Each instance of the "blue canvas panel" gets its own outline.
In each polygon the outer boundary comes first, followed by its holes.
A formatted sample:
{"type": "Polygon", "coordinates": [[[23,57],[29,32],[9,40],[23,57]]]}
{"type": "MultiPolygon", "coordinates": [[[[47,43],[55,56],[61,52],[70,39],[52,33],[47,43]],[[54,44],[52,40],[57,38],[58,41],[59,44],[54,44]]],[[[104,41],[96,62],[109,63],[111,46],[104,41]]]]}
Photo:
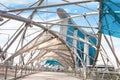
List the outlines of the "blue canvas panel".
{"type": "MultiPolygon", "coordinates": [[[[68,26],[67,33],[67,35],[74,36],[74,27],[72,26],[68,26]]],[[[71,49],[73,43],[73,39],[68,37],[66,37],[66,41],[70,44],[68,44],[71,49]]],[[[68,20],[68,24],[72,24],[72,21],[70,20],[68,20]]]]}
{"type": "Polygon", "coordinates": [[[83,39],[85,38],[85,35],[79,30],[78,29],[77,36],[83,39]]]}
{"type": "MultiPolygon", "coordinates": [[[[84,58],[85,54],[84,53],[84,42],[82,42],[77,40],[77,46],[76,44],[77,49],[76,49],[79,56],[82,60],[84,62],[86,62],[84,58]]],[[[96,51],[93,47],[89,45],[88,50],[89,48],[89,53],[88,51],[90,58],[89,57],[90,60],[90,65],[92,65],[94,60],[95,54],[96,56],[96,51]]],[[[68,26],[67,31],[67,35],[74,36],[74,32],[75,30],[74,26],[68,26]]],[[[85,35],[82,31],[78,30],[77,31],[77,37],[84,39],[85,39],[85,35]]],[[[97,44],[97,41],[95,37],[89,36],[88,39],[89,37],[89,42],[95,45],[97,44]]],[[[71,49],[73,44],[73,39],[68,37],[66,37],[66,41],[70,44],[68,44],[71,49]]],[[[79,67],[83,67],[81,63],[81,62],[77,56],[76,60],[78,64],[79,67]]],[[[71,20],[70,21],[69,19],[68,24],[73,24],[71,20]]]]}
{"type": "Polygon", "coordinates": [[[100,14],[101,28],[100,32],[104,34],[105,34],[116,37],[120,38],[120,0],[101,0],[101,9],[100,14]]]}
{"type": "Polygon", "coordinates": [[[47,60],[45,64],[46,64],[54,66],[61,66],[63,65],[59,62],[55,60],[47,60]]]}
{"type": "MultiPolygon", "coordinates": [[[[84,50],[84,43],[79,41],[77,41],[77,49],[78,47],[77,52],[78,54],[82,60],[83,62],[84,60],[84,52],[83,54],[84,50]]],[[[81,67],[82,67],[81,61],[80,61],[78,57],[77,57],[76,61],[78,61],[78,66],[81,67]]]]}
{"type": "MultiPolygon", "coordinates": [[[[95,48],[90,45],[89,46],[88,50],[89,48],[89,54],[90,58],[89,56],[90,65],[92,65],[93,64],[96,53],[96,52],[95,48]]],[[[95,37],[89,36],[88,35],[89,42],[95,45],[97,44],[97,39],[95,37]]]]}
{"type": "MultiPolygon", "coordinates": [[[[78,55],[79,55],[83,62],[84,60],[84,52],[83,54],[84,50],[84,43],[80,41],[77,41],[77,45],[76,45],[78,49],[77,50],[78,55]]],[[[77,30],[77,37],[84,39],[85,37],[85,35],[79,30],[77,30]]],[[[78,66],[81,67],[83,67],[81,63],[81,62],[77,56],[77,60],[76,61],[78,62],[78,66]]]]}

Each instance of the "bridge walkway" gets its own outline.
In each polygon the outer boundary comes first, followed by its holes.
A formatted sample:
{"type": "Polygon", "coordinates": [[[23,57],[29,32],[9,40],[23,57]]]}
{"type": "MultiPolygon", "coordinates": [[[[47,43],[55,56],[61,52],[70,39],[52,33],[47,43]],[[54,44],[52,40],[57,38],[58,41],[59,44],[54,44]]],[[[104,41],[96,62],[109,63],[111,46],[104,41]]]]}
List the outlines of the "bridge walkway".
{"type": "Polygon", "coordinates": [[[38,72],[40,73],[30,75],[20,79],[18,80],[83,80],[72,76],[65,73],[57,72],[38,72]]]}

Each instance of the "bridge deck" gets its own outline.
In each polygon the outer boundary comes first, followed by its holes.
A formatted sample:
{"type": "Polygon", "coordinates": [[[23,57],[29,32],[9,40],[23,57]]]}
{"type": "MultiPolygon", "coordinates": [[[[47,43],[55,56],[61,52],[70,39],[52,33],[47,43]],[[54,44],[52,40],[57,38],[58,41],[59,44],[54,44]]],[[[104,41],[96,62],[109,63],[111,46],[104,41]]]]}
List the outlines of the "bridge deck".
{"type": "Polygon", "coordinates": [[[25,77],[21,79],[18,80],[81,80],[79,79],[64,73],[54,72],[41,72],[39,73],[30,75],[25,77]]]}

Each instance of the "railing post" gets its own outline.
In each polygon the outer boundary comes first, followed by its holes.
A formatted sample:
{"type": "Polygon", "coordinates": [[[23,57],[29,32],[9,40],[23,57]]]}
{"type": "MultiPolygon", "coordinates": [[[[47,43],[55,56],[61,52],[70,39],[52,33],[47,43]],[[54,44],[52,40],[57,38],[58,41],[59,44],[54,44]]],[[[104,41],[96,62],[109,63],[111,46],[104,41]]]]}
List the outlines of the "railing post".
{"type": "Polygon", "coordinates": [[[30,75],[32,71],[31,69],[33,68],[30,68],[30,75]]]}
{"type": "Polygon", "coordinates": [[[17,74],[17,64],[15,68],[15,73],[14,80],[16,80],[17,74]]]}
{"type": "Polygon", "coordinates": [[[22,78],[23,66],[21,66],[21,67],[21,75],[20,75],[22,78]]]}
{"type": "Polygon", "coordinates": [[[7,79],[7,75],[8,67],[8,63],[6,63],[5,66],[5,75],[4,79],[6,80],[7,79]]]}
{"type": "Polygon", "coordinates": [[[27,76],[29,74],[28,70],[28,66],[27,69],[27,76]]]}
{"type": "Polygon", "coordinates": [[[25,66],[25,76],[26,74],[27,68],[25,66]]]}

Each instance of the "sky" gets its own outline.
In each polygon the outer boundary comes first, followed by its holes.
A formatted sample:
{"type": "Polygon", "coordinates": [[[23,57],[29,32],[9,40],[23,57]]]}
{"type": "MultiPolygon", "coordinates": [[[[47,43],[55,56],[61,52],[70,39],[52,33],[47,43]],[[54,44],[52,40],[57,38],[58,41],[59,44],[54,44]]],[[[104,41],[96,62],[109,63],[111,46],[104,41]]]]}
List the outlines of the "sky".
{"type": "MultiPolygon", "coordinates": [[[[81,7],[78,5],[62,6],[50,8],[39,9],[39,12],[35,15],[33,20],[37,22],[49,21],[52,20],[59,19],[59,18],[56,13],[46,13],[41,11],[47,11],[56,12],[57,8],[61,8],[65,9],[68,13],[74,13],[69,15],[74,16],[79,14],[88,13],[94,12],[98,10],[98,6],[99,6],[97,2],[90,2],[92,3],[80,4],[82,6],[88,7],[94,10],[89,10],[81,7]]],[[[0,0],[0,10],[7,11],[15,9],[24,8],[25,8],[34,3],[38,1],[39,0],[0,0]],[[2,6],[5,5],[6,7],[2,6]]],[[[14,34],[15,30],[5,30],[8,29],[18,29],[19,27],[19,26],[23,23],[18,21],[12,20],[10,21],[4,25],[0,27],[0,40],[1,38],[0,43],[1,45],[0,46],[3,46],[8,39],[14,34]]],[[[83,17],[80,17],[72,19],[76,22],[77,25],[86,26],[93,26],[97,27],[98,22],[99,18],[98,15],[93,15],[95,16],[91,16],[87,17],[87,18],[90,23],[89,25],[83,17]]],[[[108,55],[112,61],[112,63],[116,66],[115,62],[116,62],[103,36],[102,41],[102,43],[107,51],[108,55]]],[[[119,56],[120,56],[119,53],[120,53],[119,48],[120,50],[120,44],[119,40],[120,40],[119,38],[112,37],[115,48],[116,55],[119,56]]],[[[47,5],[58,4],[63,3],[63,1],[59,0],[44,0],[46,1],[42,4],[43,6],[47,5]]],[[[19,15],[26,18],[29,16],[27,15],[30,15],[32,10],[28,11],[24,11],[24,12],[19,15]]],[[[36,28],[30,28],[28,32],[29,32],[28,34],[32,33],[36,31],[39,31],[39,29],[35,27],[36,28]]],[[[13,48],[17,46],[18,45],[13,45],[9,50],[10,53],[13,53],[14,52],[13,48]]],[[[103,63],[99,60],[101,60],[100,56],[98,60],[99,61],[98,65],[99,64],[103,63]]],[[[91,29],[83,29],[90,32],[92,32],[91,29]]],[[[53,29],[59,31],[59,29],[60,28],[56,27],[53,29]]],[[[81,1],[79,0],[68,0],[71,1],[81,1]]],[[[30,36],[29,38],[27,38],[26,42],[31,38],[30,36]]],[[[17,41],[13,44],[17,44],[18,43],[17,41]]],[[[11,14],[15,14],[17,13],[13,13],[11,14]]],[[[34,34],[32,37],[35,36],[34,34]]],[[[94,31],[97,32],[97,30],[94,31]]],[[[2,23],[1,21],[0,24],[2,23]]],[[[36,6],[35,4],[34,6],[36,6]]],[[[5,18],[4,20],[6,20],[5,18]]]]}

